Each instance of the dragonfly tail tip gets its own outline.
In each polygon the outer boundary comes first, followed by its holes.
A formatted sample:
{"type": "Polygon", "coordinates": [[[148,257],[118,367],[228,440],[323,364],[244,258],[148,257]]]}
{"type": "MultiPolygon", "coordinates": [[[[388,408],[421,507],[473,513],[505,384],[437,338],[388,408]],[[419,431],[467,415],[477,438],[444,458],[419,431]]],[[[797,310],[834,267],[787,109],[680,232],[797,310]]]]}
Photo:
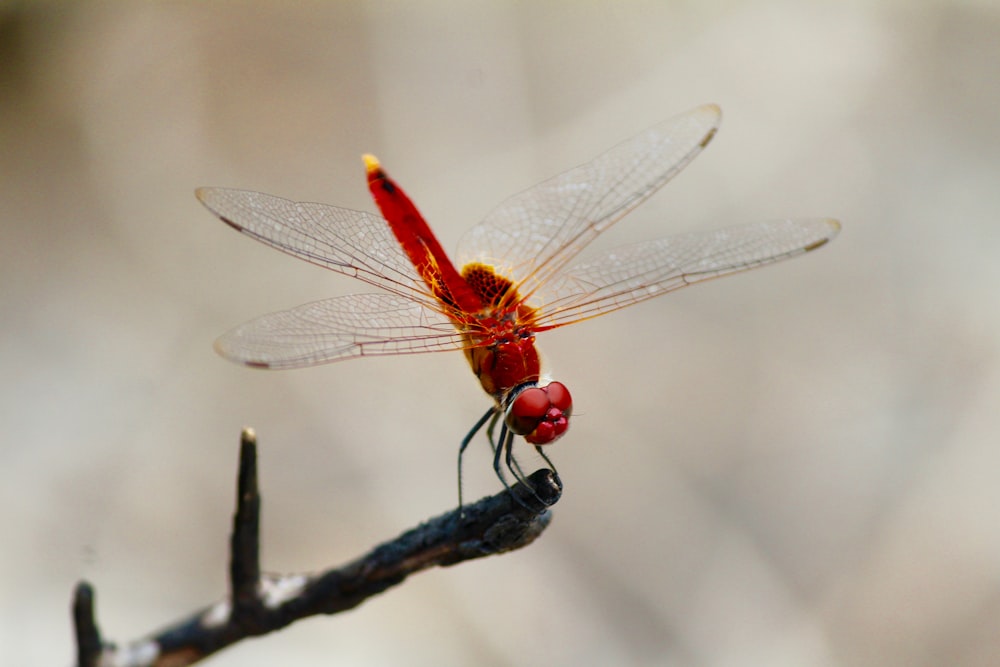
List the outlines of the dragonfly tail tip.
{"type": "Polygon", "coordinates": [[[379,161],[374,155],[370,154],[363,154],[362,159],[368,173],[373,173],[380,170],[381,166],[379,161]]]}

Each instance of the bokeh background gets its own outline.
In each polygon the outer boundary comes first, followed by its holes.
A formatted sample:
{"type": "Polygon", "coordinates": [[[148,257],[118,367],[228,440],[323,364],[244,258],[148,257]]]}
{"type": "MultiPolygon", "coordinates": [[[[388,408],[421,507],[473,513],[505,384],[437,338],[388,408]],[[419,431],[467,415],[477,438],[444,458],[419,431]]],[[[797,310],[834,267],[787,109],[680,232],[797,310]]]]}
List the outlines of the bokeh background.
{"type": "MultiPolygon", "coordinates": [[[[96,585],[99,621],[108,639],[127,641],[154,630],[223,595],[239,431],[248,424],[259,432],[264,499],[263,565],[271,571],[310,571],[337,564],[455,504],[454,458],[459,438],[488,405],[459,353],[372,359],[292,372],[258,372],[227,363],[211,351],[215,335],[258,314],[365,288],[236,235],[199,206],[193,188],[219,184],[370,210],[359,154],[373,151],[420,205],[447,247],[503,198],[587,159],[647,126],[701,103],[717,102],[726,115],[718,137],[687,171],[610,233],[600,245],[779,217],[837,216],[845,226],[835,243],[808,257],[702,286],[540,338],[550,369],[575,392],[573,431],[551,451],[567,486],[548,533],[525,551],[421,575],[343,616],[309,620],[217,655],[214,665],[996,665],[1000,646],[1000,6],[987,2],[265,3],[3,3],[0,10],[0,654],[13,666],[71,663],[70,590],[82,577],[96,585]]],[[[478,441],[466,465],[469,497],[496,492],[486,446],[478,441]]]]}

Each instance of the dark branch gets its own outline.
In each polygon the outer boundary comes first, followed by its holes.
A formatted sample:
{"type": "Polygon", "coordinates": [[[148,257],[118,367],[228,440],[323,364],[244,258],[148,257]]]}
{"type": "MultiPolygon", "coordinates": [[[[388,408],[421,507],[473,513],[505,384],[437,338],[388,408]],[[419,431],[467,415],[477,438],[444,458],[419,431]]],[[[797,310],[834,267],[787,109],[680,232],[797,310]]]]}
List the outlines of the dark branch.
{"type": "Polygon", "coordinates": [[[246,428],[241,435],[241,442],[237,492],[237,500],[230,545],[230,591],[233,604],[232,620],[241,625],[251,623],[257,612],[257,585],[260,578],[259,548],[260,500],[257,478],[256,436],[252,429],[246,428]]]}
{"type": "Polygon", "coordinates": [[[73,601],[73,615],[77,649],[77,664],[81,667],[97,667],[102,650],[102,643],[99,630],[96,624],[94,609],[94,595],[93,588],[86,582],[80,582],[75,589],[73,601]]]}
{"type": "Polygon", "coordinates": [[[518,482],[511,489],[427,521],[344,566],[316,574],[260,575],[259,553],[260,497],[257,484],[256,441],[253,431],[247,428],[242,435],[236,512],[234,516],[230,560],[230,596],[179,621],[152,636],[121,647],[102,643],[93,614],[93,591],[86,582],[77,586],[73,607],[80,667],[97,666],[99,659],[125,667],[175,667],[193,663],[247,637],[269,633],[311,615],[340,613],[404,581],[409,575],[436,566],[447,566],[528,546],[548,525],[552,517],[548,510],[561,496],[562,484],[552,470],[542,468],[528,477],[529,486],[518,482]]]}

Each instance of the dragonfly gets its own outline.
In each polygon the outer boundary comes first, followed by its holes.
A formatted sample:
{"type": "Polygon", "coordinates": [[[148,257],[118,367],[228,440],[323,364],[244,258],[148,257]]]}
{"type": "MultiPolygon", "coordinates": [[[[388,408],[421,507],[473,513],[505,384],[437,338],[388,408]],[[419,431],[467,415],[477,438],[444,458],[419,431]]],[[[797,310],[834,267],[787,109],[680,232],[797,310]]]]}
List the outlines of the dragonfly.
{"type": "Polygon", "coordinates": [[[554,474],[555,467],[542,448],[566,434],[573,408],[569,389],[543,372],[535,341],[537,334],[603,315],[694,284],[788,259],[818,249],[837,235],[840,223],[826,218],[768,221],[711,231],[692,232],[623,246],[584,258],[578,255],[597,237],[677,175],[714,138],[722,118],[719,106],[708,104],[677,115],[621,143],[597,157],[507,199],[464,235],[453,263],[414,204],[373,155],[363,156],[369,190],[382,215],[324,204],[299,202],[248,190],[211,187],[197,189],[196,196],[217,217],[240,232],[284,252],[381,289],[378,293],[362,293],[317,301],[254,319],[219,337],[214,346],[223,357],[255,368],[288,369],[363,357],[461,350],[492,404],[459,444],[459,503],[463,452],[486,423],[495,474],[509,491],[503,467],[520,482],[525,479],[512,453],[515,435],[532,444],[554,474]]]}

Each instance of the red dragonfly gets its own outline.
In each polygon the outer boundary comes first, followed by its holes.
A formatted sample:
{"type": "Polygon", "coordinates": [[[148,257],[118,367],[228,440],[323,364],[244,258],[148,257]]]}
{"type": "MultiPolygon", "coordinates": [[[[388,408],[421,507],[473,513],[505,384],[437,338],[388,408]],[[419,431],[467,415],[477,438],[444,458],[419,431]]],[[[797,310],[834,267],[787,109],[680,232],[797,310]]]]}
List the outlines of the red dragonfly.
{"type": "Polygon", "coordinates": [[[698,282],[783,260],[819,248],[838,234],[839,222],[828,219],[770,221],[714,231],[692,233],[623,246],[580,261],[576,256],[594,239],[665,184],[699,154],[716,133],[722,114],[716,105],[705,105],[670,119],[622,143],[589,162],[543,182],[503,202],[460,241],[456,268],[413,203],[371,155],[364,156],[369,188],[383,216],[323,204],[297,202],[252,191],[201,187],[195,195],[209,210],[238,231],[292,255],[378,287],[384,291],[323,300],[257,318],[221,336],[214,347],[228,359],[258,368],[295,368],[366,356],[462,350],[493,404],[461,442],[458,460],[474,435],[486,424],[497,476],[507,486],[501,466],[502,453],[513,477],[524,479],[511,454],[515,434],[532,444],[555,471],[541,447],[566,433],[572,409],[570,393],[562,383],[551,381],[542,373],[534,339],[538,333],[589,319],[698,282]],[[499,440],[493,441],[494,427],[503,415],[499,440]]]}

